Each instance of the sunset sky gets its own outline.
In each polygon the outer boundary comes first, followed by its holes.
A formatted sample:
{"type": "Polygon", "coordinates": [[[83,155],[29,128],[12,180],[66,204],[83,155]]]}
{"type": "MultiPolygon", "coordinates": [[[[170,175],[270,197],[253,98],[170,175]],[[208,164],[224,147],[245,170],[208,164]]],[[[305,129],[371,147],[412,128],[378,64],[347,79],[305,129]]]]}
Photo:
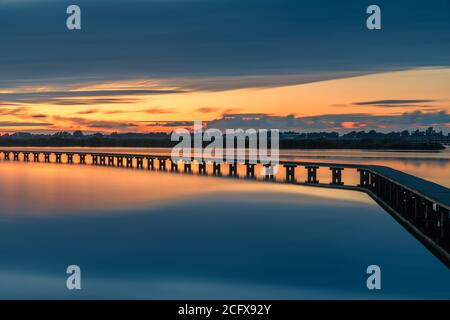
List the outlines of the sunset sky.
{"type": "Polygon", "coordinates": [[[210,128],[274,128],[306,132],[319,131],[379,130],[386,131],[431,127],[450,132],[450,2],[430,0],[424,8],[422,1],[377,1],[382,9],[383,30],[369,31],[365,26],[367,4],[362,1],[347,1],[338,5],[322,1],[288,1],[186,0],[76,1],[82,11],[82,31],[68,31],[65,26],[65,9],[70,3],[53,0],[0,0],[0,133],[23,131],[49,133],[63,130],[93,132],[135,132],[170,131],[177,127],[190,126],[193,120],[204,120],[210,128]]]}

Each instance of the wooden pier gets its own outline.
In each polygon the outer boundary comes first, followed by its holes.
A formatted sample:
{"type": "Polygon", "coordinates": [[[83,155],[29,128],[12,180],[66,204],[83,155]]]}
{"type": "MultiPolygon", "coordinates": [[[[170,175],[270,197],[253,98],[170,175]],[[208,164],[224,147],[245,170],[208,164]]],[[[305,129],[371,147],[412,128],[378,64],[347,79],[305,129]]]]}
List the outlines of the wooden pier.
{"type": "Polygon", "coordinates": [[[270,164],[244,162],[244,163],[229,162],[219,159],[205,159],[198,161],[193,158],[173,162],[169,156],[142,154],[90,152],[84,152],[37,150],[0,150],[0,160],[74,164],[74,163],[104,166],[134,168],[142,170],[152,170],[178,172],[189,174],[220,176],[268,181],[331,188],[347,189],[365,192],[384,208],[404,227],[450,268],[450,189],[442,186],[388,167],[373,165],[348,164],[313,162],[296,162],[282,161],[277,165],[281,170],[282,179],[276,179],[270,164]],[[343,170],[353,170],[359,174],[359,181],[353,184],[346,182],[343,176],[343,170]],[[331,177],[329,181],[319,181],[318,170],[325,169],[329,170],[331,177]],[[257,176],[254,169],[258,166],[264,169],[262,176],[257,176]],[[299,169],[306,176],[304,180],[299,179],[299,169]],[[239,168],[245,169],[245,174],[239,175],[239,168]],[[207,166],[212,169],[207,171],[207,166]]]}

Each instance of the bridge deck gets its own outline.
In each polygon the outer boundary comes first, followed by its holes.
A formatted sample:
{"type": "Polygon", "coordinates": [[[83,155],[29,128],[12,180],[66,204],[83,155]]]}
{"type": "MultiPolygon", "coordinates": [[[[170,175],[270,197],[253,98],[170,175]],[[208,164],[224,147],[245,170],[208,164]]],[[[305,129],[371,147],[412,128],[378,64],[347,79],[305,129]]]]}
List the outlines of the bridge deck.
{"type": "Polygon", "coordinates": [[[415,191],[428,198],[428,200],[438,202],[450,208],[450,189],[443,186],[423,179],[385,166],[369,165],[371,166],[361,166],[373,171],[378,174],[384,176],[385,178],[397,183],[412,191],[415,191]]]}

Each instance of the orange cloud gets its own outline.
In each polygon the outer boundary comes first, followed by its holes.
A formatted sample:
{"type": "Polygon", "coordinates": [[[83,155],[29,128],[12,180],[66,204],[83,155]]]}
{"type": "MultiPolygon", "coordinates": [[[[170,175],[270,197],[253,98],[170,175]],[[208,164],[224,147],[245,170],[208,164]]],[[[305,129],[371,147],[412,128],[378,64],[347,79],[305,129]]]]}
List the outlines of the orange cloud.
{"type": "Polygon", "coordinates": [[[362,128],[367,127],[367,124],[363,123],[355,122],[348,121],[350,122],[342,122],[341,125],[342,128],[347,129],[362,128]]]}

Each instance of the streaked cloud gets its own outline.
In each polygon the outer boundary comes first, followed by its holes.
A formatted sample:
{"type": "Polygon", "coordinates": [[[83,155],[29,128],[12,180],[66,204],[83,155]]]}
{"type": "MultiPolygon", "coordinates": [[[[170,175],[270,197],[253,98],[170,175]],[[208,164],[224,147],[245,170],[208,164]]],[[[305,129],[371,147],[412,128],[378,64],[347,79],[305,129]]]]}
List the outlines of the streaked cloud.
{"type": "Polygon", "coordinates": [[[100,130],[111,131],[111,130],[130,131],[134,130],[138,125],[132,122],[120,121],[112,121],[98,120],[94,119],[94,120],[78,117],[51,116],[51,119],[60,123],[63,123],[68,129],[66,130],[77,130],[81,128],[87,128],[100,130]]]}
{"type": "MultiPolygon", "coordinates": [[[[208,76],[177,77],[167,78],[161,78],[157,80],[167,86],[171,86],[191,91],[218,91],[233,90],[251,88],[269,88],[311,83],[345,78],[349,78],[376,73],[383,72],[384,70],[373,69],[369,71],[333,71],[331,72],[323,71],[291,73],[283,73],[279,74],[273,73],[268,73],[256,75],[234,75],[224,76],[220,75],[212,77],[208,76]]],[[[403,68],[394,68],[391,70],[403,70],[403,68]]]]}
{"type": "Polygon", "coordinates": [[[272,75],[305,75],[304,79],[289,80],[301,83],[360,74],[419,67],[450,66],[449,1],[429,0],[425,9],[419,0],[378,1],[378,5],[393,18],[386,20],[390,28],[376,33],[368,33],[364,21],[366,5],[352,1],[328,1],[325,8],[307,1],[273,0],[168,1],[116,0],[78,0],[77,4],[89,15],[80,33],[72,34],[65,29],[63,15],[68,4],[63,1],[0,1],[0,28],[8,32],[0,32],[0,43],[8,45],[2,46],[0,88],[15,87],[48,79],[66,83],[144,78],[209,77],[214,81],[200,84],[212,90],[229,87],[273,86],[273,82],[256,78],[272,75]],[[242,82],[227,81],[228,76],[243,76],[242,82]],[[417,15],[422,19],[410,19],[417,15]]]}
{"type": "Polygon", "coordinates": [[[16,107],[14,108],[8,108],[0,109],[0,115],[3,116],[19,116],[27,113],[29,109],[28,107],[16,107]]]}
{"type": "Polygon", "coordinates": [[[422,103],[432,103],[436,102],[436,100],[430,99],[392,99],[390,100],[380,100],[360,102],[354,102],[353,105],[362,106],[370,106],[394,108],[397,107],[411,107],[432,108],[436,106],[431,105],[425,105],[422,103]]]}
{"type": "Polygon", "coordinates": [[[151,122],[147,122],[146,125],[148,127],[157,127],[170,128],[171,130],[179,127],[188,128],[193,127],[193,121],[149,121],[151,122]]]}
{"type": "Polygon", "coordinates": [[[175,110],[163,108],[157,107],[152,107],[154,108],[150,108],[143,110],[139,110],[135,112],[143,112],[151,114],[164,114],[175,113],[175,110]]]}
{"type": "Polygon", "coordinates": [[[198,108],[194,111],[201,113],[214,113],[220,111],[220,108],[208,107],[202,107],[198,108]]]}
{"type": "Polygon", "coordinates": [[[33,127],[48,126],[52,126],[52,123],[47,123],[49,122],[43,123],[24,122],[6,122],[2,121],[4,122],[0,122],[0,128],[5,128],[24,127],[33,127]]]}
{"type": "Polygon", "coordinates": [[[101,111],[98,109],[86,109],[88,110],[84,110],[76,112],[75,114],[81,115],[92,114],[98,113],[101,111]]]}
{"type": "Polygon", "coordinates": [[[168,90],[143,89],[139,90],[100,90],[78,91],[55,91],[33,92],[24,92],[0,93],[0,104],[40,104],[63,105],[81,105],[104,104],[123,104],[137,102],[138,100],[129,98],[133,96],[140,96],[157,95],[181,93],[186,92],[182,90],[175,90],[167,89],[168,90]],[[122,96],[119,98],[114,98],[114,96],[122,96]]]}

